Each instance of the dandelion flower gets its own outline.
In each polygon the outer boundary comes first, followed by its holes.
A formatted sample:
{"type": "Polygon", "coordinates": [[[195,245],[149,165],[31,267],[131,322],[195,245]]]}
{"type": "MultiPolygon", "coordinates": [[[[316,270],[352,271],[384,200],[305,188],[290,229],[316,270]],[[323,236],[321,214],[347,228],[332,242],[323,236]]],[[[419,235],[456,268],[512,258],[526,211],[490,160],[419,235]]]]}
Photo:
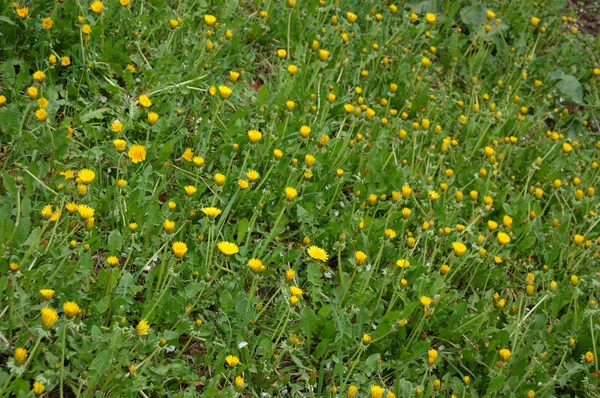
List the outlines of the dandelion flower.
{"type": "Polygon", "coordinates": [[[34,394],[39,396],[43,394],[45,390],[45,388],[44,384],[38,381],[35,381],[33,385],[33,392],[34,394]]]}
{"type": "Polygon", "coordinates": [[[77,211],[82,219],[85,220],[92,218],[94,216],[95,210],[91,207],[87,205],[81,204],[77,206],[77,211]]]}
{"type": "Polygon", "coordinates": [[[501,245],[504,245],[510,242],[511,240],[510,236],[504,232],[499,232],[497,236],[498,243],[501,245]]]}
{"type": "Polygon", "coordinates": [[[328,260],[328,256],[327,252],[323,249],[319,247],[315,246],[310,246],[307,251],[307,252],[311,258],[316,259],[314,260],[324,261],[324,262],[328,260]]]}
{"type": "Polygon", "coordinates": [[[102,13],[104,9],[103,4],[101,1],[97,0],[92,3],[91,3],[90,7],[94,13],[98,14],[98,15],[102,14],[102,13]]]}
{"type": "Polygon", "coordinates": [[[462,256],[467,249],[467,248],[463,243],[459,242],[454,242],[452,244],[455,255],[459,257],[462,256]]]}
{"type": "Polygon", "coordinates": [[[384,390],[385,389],[378,385],[371,385],[370,390],[370,394],[371,398],[382,398],[383,396],[384,390]]]}
{"type": "Polygon", "coordinates": [[[112,141],[114,146],[117,151],[121,151],[125,150],[127,144],[125,140],[121,139],[116,139],[112,141]]]}
{"type": "Polygon", "coordinates": [[[135,329],[137,335],[139,336],[143,336],[148,335],[148,334],[150,327],[145,319],[141,319],[143,320],[140,320],[135,329]]]}
{"type": "Polygon", "coordinates": [[[214,179],[217,185],[223,185],[226,179],[226,176],[220,173],[218,173],[214,175],[214,179]]]}
{"type": "Polygon", "coordinates": [[[236,366],[239,362],[239,358],[237,356],[229,355],[227,356],[226,356],[225,360],[228,366],[232,368],[236,366]]]}
{"type": "Polygon", "coordinates": [[[193,186],[187,185],[189,186],[185,186],[184,189],[186,193],[188,196],[192,196],[193,194],[197,192],[197,188],[193,186]]]}
{"type": "Polygon", "coordinates": [[[505,362],[509,360],[511,356],[512,355],[510,350],[506,348],[504,348],[499,350],[499,355],[501,359],[501,360],[505,361],[505,362]]]}
{"type": "Polygon", "coordinates": [[[221,214],[222,212],[222,210],[215,207],[205,207],[200,210],[208,217],[211,218],[215,218],[221,214]]]}
{"type": "Polygon", "coordinates": [[[248,134],[248,137],[251,143],[255,143],[259,141],[262,137],[262,133],[261,133],[257,130],[249,130],[247,134],[248,134]]]}
{"type": "Polygon", "coordinates": [[[205,16],[204,14],[204,19],[207,25],[212,26],[216,21],[216,17],[212,15],[208,14],[206,14],[205,16]]]}
{"type": "Polygon", "coordinates": [[[27,353],[26,349],[20,347],[16,349],[14,353],[14,360],[17,365],[21,365],[26,359],[28,354],[27,353]]]}
{"type": "Polygon", "coordinates": [[[432,299],[426,296],[421,296],[419,300],[423,307],[427,307],[431,304],[432,300],[432,299]]]}
{"type": "Polygon", "coordinates": [[[248,266],[250,267],[253,272],[260,273],[264,272],[266,268],[265,267],[262,261],[259,259],[253,258],[255,259],[250,259],[248,262],[248,266]]]}
{"type": "Polygon", "coordinates": [[[218,249],[224,254],[228,256],[230,256],[239,252],[239,249],[237,245],[233,243],[225,241],[222,241],[217,244],[218,249]]]}
{"type": "Polygon", "coordinates": [[[428,364],[431,365],[435,362],[438,356],[438,354],[437,350],[433,349],[429,349],[431,350],[428,350],[428,364]]]}
{"type": "Polygon", "coordinates": [[[303,295],[303,290],[295,286],[290,286],[290,294],[293,296],[299,297],[303,295]]]}
{"type": "Polygon", "coordinates": [[[63,309],[66,316],[71,318],[72,317],[77,316],[81,314],[81,310],[79,306],[79,305],[74,302],[65,302],[63,305],[63,309]]]}
{"type": "Polygon", "coordinates": [[[38,82],[42,82],[45,80],[46,76],[44,72],[37,70],[39,71],[34,72],[32,76],[34,80],[38,82]]]}
{"type": "Polygon", "coordinates": [[[82,183],[89,185],[94,180],[96,175],[94,171],[89,169],[83,169],[78,172],[78,176],[82,183]]]}
{"type": "Polygon", "coordinates": [[[229,98],[232,93],[232,92],[231,88],[228,87],[223,85],[219,85],[218,88],[220,97],[224,99],[225,99],[229,98]]]}
{"type": "Polygon", "coordinates": [[[172,248],[173,254],[174,254],[176,258],[182,258],[186,253],[188,249],[186,244],[184,242],[178,241],[174,243],[173,242],[172,248]]]}
{"type": "Polygon", "coordinates": [[[140,105],[145,108],[149,108],[152,104],[152,103],[148,96],[144,95],[140,95],[138,100],[140,105]]]}
{"type": "Polygon", "coordinates": [[[297,190],[293,188],[289,187],[286,187],[285,189],[285,193],[286,199],[290,201],[296,198],[298,194],[297,190]]]}
{"type": "Polygon", "coordinates": [[[53,26],[53,22],[51,18],[47,17],[45,18],[43,18],[41,24],[43,28],[47,29],[51,29],[53,26]]]}
{"type": "Polygon", "coordinates": [[[42,289],[41,288],[40,293],[46,300],[51,300],[55,292],[54,290],[50,289],[42,289]]]}
{"type": "Polygon", "coordinates": [[[45,307],[41,309],[41,321],[43,326],[47,328],[51,328],[58,319],[58,315],[56,311],[54,309],[47,307],[45,307]]]}
{"type": "Polygon", "coordinates": [[[144,161],[146,158],[146,150],[144,146],[137,144],[132,146],[131,146],[128,152],[129,157],[133,163],[138,163],[144,161]]]}
{"type": "Polygon", "coordinates": [[[367,258],[367,255],[362,251],[357,251],[355,254],[355,259],[357,264],[361,265],[364,264],[367,258]]]}

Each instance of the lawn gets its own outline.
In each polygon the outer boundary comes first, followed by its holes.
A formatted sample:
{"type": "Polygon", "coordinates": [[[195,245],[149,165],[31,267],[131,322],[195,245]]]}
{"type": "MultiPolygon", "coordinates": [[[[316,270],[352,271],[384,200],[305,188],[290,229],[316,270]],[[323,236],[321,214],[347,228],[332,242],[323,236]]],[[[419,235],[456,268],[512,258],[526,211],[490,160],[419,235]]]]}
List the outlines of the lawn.
{"type": "Polygon", "coordinates": [[[596,191],[600,181],[600,47],[598,3],[593,1],[449,0],[402,1],[306,0],[22,0],[0,5],[0,396],[101,397],[599,397],[600,200],[596,191]]]}

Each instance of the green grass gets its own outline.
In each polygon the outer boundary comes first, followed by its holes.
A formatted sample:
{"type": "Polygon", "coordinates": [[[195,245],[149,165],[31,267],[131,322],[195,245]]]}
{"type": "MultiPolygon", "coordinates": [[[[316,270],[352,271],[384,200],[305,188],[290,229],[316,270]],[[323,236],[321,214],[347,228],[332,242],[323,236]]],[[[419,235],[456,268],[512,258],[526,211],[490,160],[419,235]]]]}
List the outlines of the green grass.
{"type": "Polygon", "coordinates": [[[600,145],[599,39],[578,31],[577,15],[561,1],[428,1],[409,3],[304,1],[292,2],[201,1],[105,0],[100,14],[85,0],[0,4],[0,381],[0,396],[194,396],[549,397],[598,397],[598,276],[600,235],[598,194],[600,145]],[[42,18],[51,18],[52,28],[42,27],[42,18]]]}

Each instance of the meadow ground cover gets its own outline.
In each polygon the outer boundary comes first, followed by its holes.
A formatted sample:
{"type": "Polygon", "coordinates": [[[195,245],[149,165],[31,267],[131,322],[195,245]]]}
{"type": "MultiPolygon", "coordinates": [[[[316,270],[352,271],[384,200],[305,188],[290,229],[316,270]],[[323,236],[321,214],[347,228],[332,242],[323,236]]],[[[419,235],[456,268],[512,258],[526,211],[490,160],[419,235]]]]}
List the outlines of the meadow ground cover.
{"type": "Polygon", "coordinates": [[[600,45],[593,6],[557,0],[519,1],[430,0],[419,2],[300,0],[257,1],[157,0],[0,1],[0,292],[0,396],[116,396],[471,397],[600,397],[598,376],[600,216],[598,194],[600,45]]]}

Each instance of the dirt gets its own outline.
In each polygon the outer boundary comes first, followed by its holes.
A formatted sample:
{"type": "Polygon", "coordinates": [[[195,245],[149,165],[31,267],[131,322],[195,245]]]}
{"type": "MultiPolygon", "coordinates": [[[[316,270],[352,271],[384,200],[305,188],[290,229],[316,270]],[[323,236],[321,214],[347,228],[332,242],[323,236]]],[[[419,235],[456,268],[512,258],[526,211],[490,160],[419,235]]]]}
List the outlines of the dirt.
{"type": "Polygon", "coordinates": [[[568,5],[574,10],[577,15],[577,19],[576,24],[582,32],[590,35],[597,36],[600,30],[600,2],[596,0],[568,0],[568,5]]]}

